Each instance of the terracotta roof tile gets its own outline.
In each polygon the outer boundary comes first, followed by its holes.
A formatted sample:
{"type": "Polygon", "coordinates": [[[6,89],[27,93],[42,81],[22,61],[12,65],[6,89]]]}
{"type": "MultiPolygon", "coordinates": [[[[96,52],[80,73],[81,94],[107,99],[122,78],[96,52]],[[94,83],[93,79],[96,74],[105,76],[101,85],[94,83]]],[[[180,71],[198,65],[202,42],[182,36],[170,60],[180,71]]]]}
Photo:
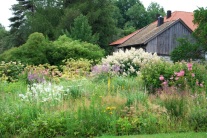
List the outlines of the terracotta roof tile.
{"type": "Polygon", "coordinates": [[[115,41],[109,45],[118,45],[125,42],[127,40],[139,32],[140,32],[141,29],[138,30],[122,38],[117,40],[118,41],[115,41]]]}
{"type": "Polygon", "coordinates": [[[180,20],[181,18],[183,22],[193,31],[197,28],[197,24],[196,26],[193,22],[194,17],[193,12],[188,12],[180,11],[177,11],[173,12],[170,18],[166,19],[166,17],[164,18],[164,22],[169,21],[176,20],[180,18],[180,20]]]}

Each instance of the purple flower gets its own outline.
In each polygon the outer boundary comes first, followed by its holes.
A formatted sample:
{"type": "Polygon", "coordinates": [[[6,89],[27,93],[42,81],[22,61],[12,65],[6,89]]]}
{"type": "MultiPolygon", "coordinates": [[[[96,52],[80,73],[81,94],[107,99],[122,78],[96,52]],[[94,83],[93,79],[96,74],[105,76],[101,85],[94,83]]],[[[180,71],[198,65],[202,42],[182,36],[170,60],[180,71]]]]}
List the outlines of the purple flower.
{"type": "Polygon", "coordinates": [[[102,64],[102,71],[107,73],[108,71],[109,73],[110,66],[108,64],[104,64],[103,66],[102,64]]]}
{"type": "Polygon", "coordinates": [[[34,82],[41,83],[45,81],[44,75],[43,77],[41,74],[40,74],[29,72],[27,77],[29,82],[34,82]]]}
{"type": "Polygon", "coordinates": [[[93,65],[92,72],[96,73],[99,73],[100,71],[99,72],[99,68],[96,64],[96,66],[94,66],[93,65]]]}
{"type": "Polygon", "coordinates": [[[120,66],[118,65],[114,65],[113,64],[112,69],[114,72],[119,72],[120,70],[120,66]]]}

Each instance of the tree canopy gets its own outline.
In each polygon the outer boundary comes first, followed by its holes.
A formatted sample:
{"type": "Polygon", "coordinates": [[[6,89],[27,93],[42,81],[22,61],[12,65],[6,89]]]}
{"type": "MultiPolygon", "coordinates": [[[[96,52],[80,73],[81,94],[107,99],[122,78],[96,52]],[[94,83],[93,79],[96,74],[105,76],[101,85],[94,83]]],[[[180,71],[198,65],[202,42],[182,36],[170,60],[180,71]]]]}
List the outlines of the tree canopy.
{"type": "Polygon", "coordinates": [[[106,53],[111,53],[112,48],[108,46],[111,42],[119,38],[129,34],[136,30],[141,28],[145,26],[155,20],[157,14],[164,15],[164,8],[157,3],[154,2],[149,5],[149,7],[145,7],[140,0],[74,0],[17,0],[17,4],[12,5],[13,16],[9,19],[11,22],[10,26],[11,30],[4,34],[4,39],[0,37],[1,41],[0,44],[2,51],[6,50],[12,47],[18,47],[26,43],[29,37],[32,33],[37,32],[42,33],[49,40],[53,41],[57,40],[60,36],[64,35],[84,42],[85,41],[95,44],[98,44],[101,48],[105,49],[106,53]]]}
{"type": "Polygon", "coordinates": [[[193,22],[198,25],[198,26],[194,33],[193,33],[195,37],[196,38],[198,43],[201,45],[202,48],[206,53],[207,49],[207,7],[205,8],[201,7],[194,11],[194,20],[193,22]]]}

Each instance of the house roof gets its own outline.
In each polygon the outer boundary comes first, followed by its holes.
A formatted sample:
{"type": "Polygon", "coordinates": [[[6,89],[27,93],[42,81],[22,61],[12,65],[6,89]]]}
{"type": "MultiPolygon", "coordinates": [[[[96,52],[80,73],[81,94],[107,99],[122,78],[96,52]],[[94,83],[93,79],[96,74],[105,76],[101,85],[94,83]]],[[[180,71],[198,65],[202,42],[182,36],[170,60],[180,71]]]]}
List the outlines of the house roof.
{"type": "Polygon", "coordinates": [[[170,26],[179,21],[189,29],[191,30],[189,31],[194,31],[197,27],[197,25],[194,25],[193,21],[194,17],[192,12],[174,11],[171,15],[167,20],[165,16],[164,18],[164,22],[161,26],[157,27],[157,21],[154,22],[126,36],[111,43],[110,45],[113,46],[119,45],[118,47],[128,46],[136,44],[144,44],[148,42],[151,38],[159,34],[165,30],[170,26]]]}

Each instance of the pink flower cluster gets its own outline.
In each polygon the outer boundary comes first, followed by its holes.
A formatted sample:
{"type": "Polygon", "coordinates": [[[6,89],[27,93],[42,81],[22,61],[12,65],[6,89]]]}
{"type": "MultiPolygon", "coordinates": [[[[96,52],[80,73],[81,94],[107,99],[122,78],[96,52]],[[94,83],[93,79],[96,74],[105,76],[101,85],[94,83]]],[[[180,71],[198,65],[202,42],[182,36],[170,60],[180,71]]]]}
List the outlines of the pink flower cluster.
{"type": "Polygon", "coordinates": [[[179,71],[181,72],[175,72],[175,74],[177,77],[181,77],[185,75],[185,71],[183,70],[179,71]]]}
{"type": "MultiPolygon", "coordinates": [[[[172,83],[170,82],[174,80],[176,81],[185,76],[187,77],[183,79],[187,80],[188,76],[188,74],[191,74],[189,75],[195,79],[195,75],[192,71],[193,64],[191,63],[187,63],[187,67],[188,69],[185,73],[185,70],[182,70],[178,72],[175,72],[174,75],[172,75],[169,81],[169,83],[172,83]]],[[[162,83],[162,85],[164,85],[168,84],[168,80],[163,77],[165,76],[161,75],[160,75],[159,79],[162,83]]],[[[196,79],[196,84],[197,86],[204,87],[204,84],[203,83],[199,83],[198,79],[197,81],[196,79]]]]}
{"type": "Polygon", "coordinates": [[[162,82],[164,80],[164,76],[162,75],[161,74],[159,78],[162,82]]]}
{"type": "Polygon", "coordinates": [[[189,71],[192,70],[192,63],[187,63],[187,66],[189,71]]]}
{"type": "Polygon", "coordinates": [[[161,79],[159,80],[164,82],[161,84],[166,85],[167,85],[167,81],[165,79],[163,75],[160,75],[159,79],[161,79]]]}
{"type": "Polygon", "coordinates": [[[196,81],[196,85],[202,87],[204,86],[203,83],[199,83],[197,79],[196,81]]]}

